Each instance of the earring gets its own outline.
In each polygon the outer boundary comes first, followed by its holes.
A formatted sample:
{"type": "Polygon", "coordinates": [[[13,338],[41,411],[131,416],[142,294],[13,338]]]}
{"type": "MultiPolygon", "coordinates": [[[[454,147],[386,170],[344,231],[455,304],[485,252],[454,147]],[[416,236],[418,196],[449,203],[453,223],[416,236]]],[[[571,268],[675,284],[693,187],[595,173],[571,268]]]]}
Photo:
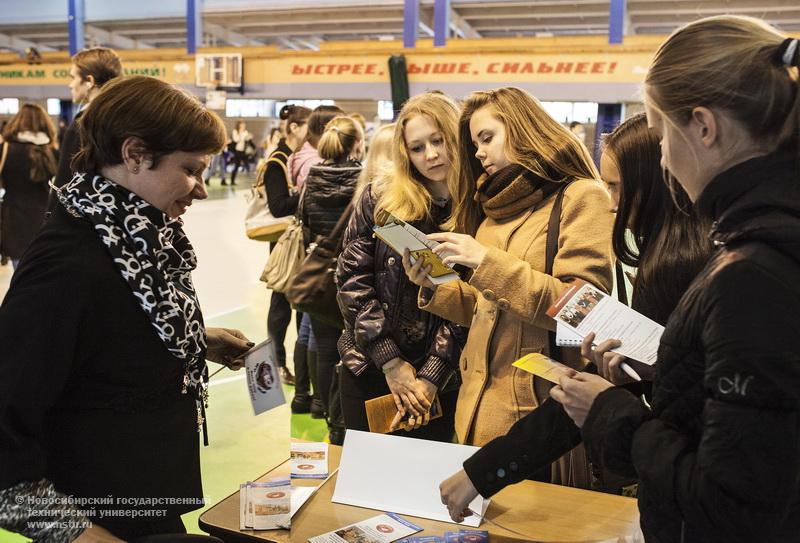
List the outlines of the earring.
{"type": "Polygon", "coordinates": [[[139,173],[139,170],[140,166],[138,161],[132,169],[132,173],[137,174],[139,173]]]}

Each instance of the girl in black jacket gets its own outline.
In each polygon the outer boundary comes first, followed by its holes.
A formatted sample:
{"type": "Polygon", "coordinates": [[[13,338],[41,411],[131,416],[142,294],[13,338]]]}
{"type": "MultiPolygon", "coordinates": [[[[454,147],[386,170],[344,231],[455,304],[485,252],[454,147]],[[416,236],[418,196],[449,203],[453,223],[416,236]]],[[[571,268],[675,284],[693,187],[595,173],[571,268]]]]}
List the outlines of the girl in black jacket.
{"type": "MultiPolygon", "coordinates": [[[[317,148],[323,162],[311,168],[303,190],[302,219],[306,234],[305,241],[309,245],[319,238],[330,235],[338,221],[347,210],[352,199],[362,167],[360,161],[363,155],[364,137],[360,124],[345,116],[337,116],[327,123],[317,148]]],[[[342,444],[345,429],[331,423],[332,416],[330,396],[336,366],[339,361],[337,342],[342,332],[340,328],[328,324],[311,314],[311,324],[317,347],[317,380],[320,398],[329,417],[330,443],[342,444]]]]}
{"type": "MultiPolygon", "coordinates": [[[[644,113],[627,120],[605,138],[601,162],[601,176],[611,194],[616,214],[612,242],[617,260],[638,269],[633,285],[632,307],[653,320],[663,324],[709,256],[712,247],[707,239],[708,225],[694,214],[684,212],[690,201],[680,186],[671,193],[663,179],[658,138],[648,129],[644,113]]],[[[465,506],[479,493],[488,498],[508,486],[530,477],[581,442],[580,430],[567,415],[562,405],[551,399],[515,424],[507,434],[488,443],[465,462],[463,470],[441,484],[441,492],[455,520],[460,520],[465,506]]],[[[598,347],[599,358],[596,368],[600,374],[616,382],[624,382],[629,378],[618,370],[619,359],[615,359],[610,369],[602,364],[602,350],[598,347]]],[[[635,367],[642,375],[650,368],[642,364],[635,367]]]]}
{"type": "Polygon", "coordinates": [[[450,164],[455,151],[459,108],[450,98],[438,93],[428,93],[414,98],[403,107],[397,122],[392,143],[392,162],[383,166],[390,168],[365,188],[356,202],[354,212],[344,236],[344,248],[337,267],[339,299],[346,327],[339,344],[344,367],[341,377],[342,405],[347,428],[369,431],[364,401],[391,393],[399,412],[411,414],[407,428],[413,437],[450,442],[453,436],[455,407],[458,390],[456,372],[461,349],[460,328],[416,307],[418,288],[408,280],[401,263],[402,256],[373,236],[373,226],[382,223],[389,214],[409,222],[425,233],[437,232],[450,213],[450,184],[456,179],[456,169],[450,164]],[[439,390],[443,416],[429,423],[428,408],[439,390]]]}
{"type": "Polygon", "coordinates": [[[0,168],[2,183],[6,190],[2,209],[0,231],[0,254],[11,259],[15,268],[24,252],[41,227],[45,219],[49,192],[48,182],[57,170],[57,153],[55,149],[55,128],[46,111],[40,106],[33,104],[24,104],[3,130],[3,143],[0,151],[6,160],[0,168]]]}
{"type": "Polygon", "coordinates": [[[658,50],[645,82],[648,124],[661,138],[665,167],[676,176],[701,215],[713,221],[711,237],[717,249],[669,318],[661,340],[650,409],[628,392],[596,376],[580,373],[562,380],[550,393],[581,428],[591,459],[623,474],[635,474],[640,480],[638,497],[642,528],[648,542],[747,542],[800,541],[800,357],[796,343],[800,330],[800,145],[800,90],[799,86],[800,40],[787,38],[759,20],[726,15],[697,21],[675,32],[658,50]]]}

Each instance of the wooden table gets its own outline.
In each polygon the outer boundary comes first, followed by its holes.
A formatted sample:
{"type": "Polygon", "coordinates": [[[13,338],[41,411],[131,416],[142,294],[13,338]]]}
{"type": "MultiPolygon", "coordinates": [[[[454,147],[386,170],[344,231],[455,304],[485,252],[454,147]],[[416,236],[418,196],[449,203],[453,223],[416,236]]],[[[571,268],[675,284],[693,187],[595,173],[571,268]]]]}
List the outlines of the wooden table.
{"type": "MultiPolygon", "coordinates": [[[[289,530],[280,529],[263,531],[245,530],[239,530],[240,491],[236,491],[203,513],[199,518],[198,524],[200,528],[210,534],[223,540],[227,543],[261,543],[265,542],[280,543],[288,543],[291,539],[289,530]]],[[[291,471],[288,457],[285,461],[257,479],[257,481],[264,481],[278,477],[288,477],[291,471]]],[[[292,486],[318,486],[324,481],[309,479],[292,479],[292,486]]],[[[336,465],[338,466],[340,451],[336,457],[336,465]]]]}
{"type": "MultiPolygon", "coordinates": [[[[485,518],[520,533],[514,533],[485,521],[479,529],[489,531],[491,543],[505,543],[526,541],[557,542],[593,542],[633,535],[639,531],[639,518],[636,500],[594,492],[530,481],[526,481],[508,487],[493,497],[485,518]]],[[[235,492],[201,515],[199,525],[203,530],[230,543],[305,542],[310,538],[377,515],[380,511],[333,503],[332,499],[337,475],[333,475],[309,500],[292,520],[291,534],[286,530],[273,530],[265,531],[239,530],[239,491],[235,492]]],[[[416,535],[442,535],[446,531],[457,531],[460,525],[401,515],[422,527],[424,531],[416,535]]],[[[258,479],[260,481],[290,474],[289,459],[258,479]]],[[[329,471],[338,467],[342,451],[341,447],[329,445],[329,471]]],[[[291,483],[296,486],[318,486],[324,481],[295,479],[291,483]]]]}
{"type": "MultiPolygon", "coordinates": [[[[639,529],[639,518],[636,500],[594,492],[530,481],[526,481],[508,487],[493,497],[485,518],[524,535],[516,534],[484,521],[479,529],[489,531],[491,543],[530,541],[563,542],[581,542],[598,541],[636,534],[639,529]]],[[[331,499],[334,491],[336,479],[336,474],[314,494],[292,520],[291,541],[301,543],[312,537],[376,516],[380,511],[333,503],[331,499]]],[[[424,531],[416,535],[442,535],[446,531],[458,531],[460,525],[401,515],[422,527],[424,531]]],[[[341,447],[329,446],[329,467],[331,471],[337,467],[341,456],[341,447]]]]}

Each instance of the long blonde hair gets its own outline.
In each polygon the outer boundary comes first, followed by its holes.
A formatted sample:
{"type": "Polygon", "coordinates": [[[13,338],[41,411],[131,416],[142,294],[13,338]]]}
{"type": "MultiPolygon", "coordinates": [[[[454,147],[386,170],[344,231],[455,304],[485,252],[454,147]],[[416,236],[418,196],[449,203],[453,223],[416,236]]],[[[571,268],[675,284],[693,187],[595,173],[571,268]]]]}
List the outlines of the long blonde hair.
{"type": "Polygon", "coordinates": [[[398,117],[394,133],[392,155],[392,168],[374,184],[378,195],[375,211],[376,223],[387,213],[406,221],[415,221],[430,216],[431,196],[424,184],[425,179],[416,169],[409,158],[405,137],[405,127],[410,119],[422,115],[430,119],[442,134],[449,164],[446,182],[452,195],[458,180],[456,165],[457,141],[457,131],[460,108],[453,99],[439,92],[429,92],[411,98],[403,107],[398,117]]]}
{"type": "Polygon", "coordinates": [[[663,115],[665,120],[679,126],[684,126],[689,122],[694,108],[700,106],[723,110],[742,125],[754,143],[769,153],[782,145],[797,144],[793,154],[800,159],[800,89],[797,70],[800,63],[800,55],[796,54],[788,67],[779,57],[786,37],[765,22],[750,17],[738,16],[715,16],[696,21],[677,30],[661,45],[647,74],[645,84],[648,104],[663,115]]]}
{"type": "Polygon", "coordinates": [[[337,116],[327,123],[318,144],[318,152],[320,157],[325,160],[329,160],[335,162],[341,162],[347,159],[352,153],[358,143],[364,139],[364,135],[360,125],[350,117],[344,116],[337,116]]]}
{"type": "Polygon", "coordinates": [[[366,158],[364,167],[359,177],[358,186],[356,192],[356,198],[358,198],[366,185],[373,182],[387,166],[391,163],[394,132],[396,124],[392,123],[382,126],[376,131],[370,143],[366,158]]]}
{"type": "Polygon", "coordinates": [[[599,174],[585,145],[572,133],[549,115],[535,98],[523,90],[511,86],[494,90],[474,92],[464,100],[458,131],[459,139],[457,171],[460,178],[451,194],[454,202],[453,214],[446,226],[459,232],[474,235],[484,216],[482,208],[474,199],[477,179],[484,173],[480,161],[474,156],[477,150],[470,133],[470,121],[474,113],[482,108],[491,106],[496,117],[506,128],[505,153],[511,163],[518,164],[542,178],[555,182],[563,182],[573,179],[599,179],[599,174]]]}

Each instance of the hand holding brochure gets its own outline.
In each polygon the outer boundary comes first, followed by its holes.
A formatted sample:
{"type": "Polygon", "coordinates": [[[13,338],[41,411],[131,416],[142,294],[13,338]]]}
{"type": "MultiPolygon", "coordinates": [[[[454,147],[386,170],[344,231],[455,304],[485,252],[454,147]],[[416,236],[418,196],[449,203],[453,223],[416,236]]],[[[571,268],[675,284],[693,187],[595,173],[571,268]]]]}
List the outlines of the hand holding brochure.
{"type": "Polygon", "coordinates": [[[652,366],[656,362],[659,343],[664,327],[633,310],[584,281],[577,280],[546,313],[558,322],[565,325],[583,337],[593,332],[597,335],[593,343],[598,344],[610,339],[618,339],[623,345],[612,351],[652,366]]]}
{"type": "Polygon", "coordinates": [[[285,403],[285,399],[278,372],[274,344],[269,338],[244,354],[248,390],[255,415],[258,415],[285,403]]]}
{"type": "MultiPolygon", "coordinates": [[[[368,422],[370,432],[385,434],[391,432],[391,424],[398,412],[392,393],[365,401],[365,406],[368,422]]],[[[442,410],[440,401],[437,394],[433,401],[429,412],[431,421],[442,416],[442,410]]],[[[411,413],[407,412],[399,426],[399,429],[407,429],[407,421],[411,418],[411,413]]]]}
{"type": "Polygon", "coordinates": [[[441,284],[459,279],[458,274],[450,267],[444,264],[440,257],[432,251],[439,243],[428,239],[424,233],[404,221],[390,216],[385,226],[374,226],[374,234],[395,251],[401,255],[407,250],[411,253],[412,264],[422,257],[425,266],[433,267],[427,277],[435,284],[441,284]]]}
{"type": "Polygon", "coordinates": [[[574,374],[575,370],[540,353],[531,353],[524,356],[512,364],[514,366],[558,385],[562,376],[570,376],[574,374]]]}

